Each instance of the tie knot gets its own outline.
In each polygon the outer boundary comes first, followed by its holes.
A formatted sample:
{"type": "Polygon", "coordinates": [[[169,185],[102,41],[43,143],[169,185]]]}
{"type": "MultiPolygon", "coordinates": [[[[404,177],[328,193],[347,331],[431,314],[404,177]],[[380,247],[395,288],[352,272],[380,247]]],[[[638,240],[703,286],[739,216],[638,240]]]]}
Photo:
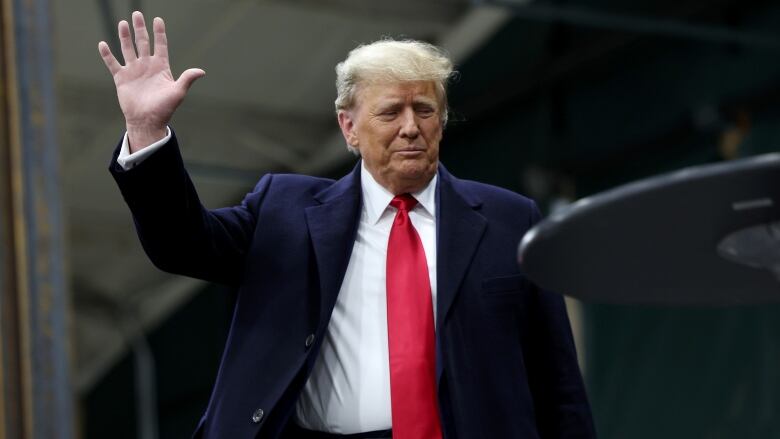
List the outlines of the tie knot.
{"type": "Polygon", "coordinates": [[[399,210],[405,211],[407,212],[414,208],[414,206],[418,203],[416,199],[406,192],[405,194],[397,195],[391,200],[390,205],[391,205],[399,210]]]}

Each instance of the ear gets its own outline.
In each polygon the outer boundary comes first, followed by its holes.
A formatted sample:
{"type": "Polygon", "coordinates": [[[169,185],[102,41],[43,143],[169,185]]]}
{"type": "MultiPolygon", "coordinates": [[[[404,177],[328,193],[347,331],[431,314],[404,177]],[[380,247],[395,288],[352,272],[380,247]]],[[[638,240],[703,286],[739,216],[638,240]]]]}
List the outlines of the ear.
{"type": "Polygon", "coordinates": [[[353,116],[351,112],[347,110],[339,110],[337,117],[340,128],[347,144],[354,148],[358,148],[358,140],[355,123],[353,116]]]}

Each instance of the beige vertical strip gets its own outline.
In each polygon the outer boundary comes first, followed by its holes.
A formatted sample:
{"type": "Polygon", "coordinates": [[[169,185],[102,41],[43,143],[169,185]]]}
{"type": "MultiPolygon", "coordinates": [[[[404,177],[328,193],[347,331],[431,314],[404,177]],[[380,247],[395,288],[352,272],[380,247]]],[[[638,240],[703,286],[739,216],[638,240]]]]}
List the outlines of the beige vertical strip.
{"type": "MultiPolygon", "coordinates": [[[[5,361],[4,354],[8,348],[4,345],[5,337],[3,333],[3,327],[0,327],[0,439],[6,439],[8,434],[8,423],[6,419],[7,407],[7,391],[5,387],[5,381],[9,378],[6,374],[11,372],[4,370],[5,361]]],[[[3,46],[0,49],[4,59],[0,59],[0,86],[3,90],[7,90],[9,85],[4,68],[7,63],[6,48],[5,43],[7,30],[0,37],[0,42],[3,46]]],[[[0,29],[4,30],[9,28],[6,4],[9,0],[0,0],[0,17],[3,20],[0,29]]],[[[6,118],[7,92],[2,93],[3,102],[0,102],[0,118],[6,118]]],[[[4,131],[0,133],[0,142],[4,142],[8,139],[4,131]]],[[[9,120],[3,120],[0,124],[8,124],[9,120]]],[[[7,291],[6,294],[13,294],[13,291],[7,291]]],[[[11,280],[6,284],[11,286],[11,280]]],[[[1,151],[3,146],[0,146],[1,151]]],[[[0,211],[1,216],[3,211],[0,211]]]]}
{"type": "Polygon", "coordinates": [[[21,404],[20,411],[23,416],[23,438],[33,438],[33,406],[32,359],[30,325],[30,314],[27,254],[27,234],[24,213],[24,172],[26,172],[22,159],[21,119],[16,70],[16,48],[14,34],[16,27],[12,0],[2,0],[3,28],[3,39],[6,71],[5,82],[8,103],[7,107],[8,133],[10,158],[9,167],[11,182],[12,216],[11,220],[14,245],[14,258],[16,270],[16,294],[18,306],[19,342],[21,385],[21,404]]]}
{"type": "MultiPolygon", "coordinates": [[[[4,343],[3,327],[0,325],[0,439],[6,439],[8,434],[8,424],[6,418],[6,413],[7,407],[5,382],[7,378],[6,373],[8,373],[4,368],[5,361],[4,353],[7,348],[4,343]]],[[[0,19],[4,20],[1,24],[0,29],[6,29],[10,26],[6,22],[6,9],[5,4],[7,0],[0,0],[0,19]]],[[[7,89],[7,85],[5,73],[2,68],[5,64],[5,59],[0,59],[0,92],[4,89],[7,89]]],[[[0,101],[0,118],[5,118],[5,103],[0,101]]],[[[0,142],[6,141],[2,129],[2,125],[0,125],[0,142]]],[[[0,37],[0,44],[4,45],[5,41],[4,32],[0,37]]],[[[0,53],[4,57],[6,52],[4,46],[1,46],[0,53]]],[[[2,300],[2,292],[0,292],[0,300],[2,300]]],[[[0,93],[2,98],[6,93],[0,93]]],[[[9,290],[6,294],[13,294],[9,290]]],[[[0,153],[3,147],[0,144],[0,153]]],[[[2,163],[0,163],[0,171],[2,168],[2,163]]],[[[0,124],[3,124],[2,120],[0,120],[0,124]]],[[[2,210],[0,210],[0,215],[2,215],[2,210]]],[[[4,269],[0,266],[0,270],[4,269]]]]}

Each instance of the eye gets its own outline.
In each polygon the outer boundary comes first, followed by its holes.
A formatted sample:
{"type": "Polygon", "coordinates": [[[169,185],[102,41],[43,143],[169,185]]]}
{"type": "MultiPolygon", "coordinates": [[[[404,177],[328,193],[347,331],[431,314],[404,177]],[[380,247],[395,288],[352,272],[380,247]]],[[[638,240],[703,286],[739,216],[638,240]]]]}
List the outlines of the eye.
{"type": "Polygon", "coordinates": [[[431,107],[427,106],[417,107],[416,111],[419,116],[422,117],[426,118],[432,116],[435,112],[435,110],[431,107]]]}
{"type": "Polygon", "coordinates": [[[391,109],[390,110],[386,110],[379,112],[378,117],[383,120],[390,120],[394,119],[397,115],[399,113],[395,110],[391,109]]]}

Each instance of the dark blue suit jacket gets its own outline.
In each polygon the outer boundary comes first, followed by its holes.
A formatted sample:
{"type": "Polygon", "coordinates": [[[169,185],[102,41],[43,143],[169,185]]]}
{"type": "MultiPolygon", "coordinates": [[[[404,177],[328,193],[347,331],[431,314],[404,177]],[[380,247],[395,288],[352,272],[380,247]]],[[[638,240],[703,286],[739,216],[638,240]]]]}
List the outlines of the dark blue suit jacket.
{"type": "MultiPolygon", "coordinates": [[[[154,264],[162,270],[235,286],[239,290],[231,327],[211,400],[196,433],[196,437],[236,439],[262,437],[284,437],[296,400],[312,368],[327,327],[350,256],[361,208],[360,166],[339,181],[296,175],[265,175],[239,206],[214,210],[203,208],[184,168],[175,138],[135,169],[123,172],[114,159],[110,168],[132,213],[142,244],[154,264]],[[251,418],[261,408],[263,418],[256,424],[251,418]]],[[[539,290],[522,275],[515,258],[520,237],[541,217],[533,201],[506,190],[456,178],[440,166],[437,193],[437,369],[440,410],[446,439],[505,438],[593,438],[594,431],[563,300],[559,295],[539,290]]]]}

